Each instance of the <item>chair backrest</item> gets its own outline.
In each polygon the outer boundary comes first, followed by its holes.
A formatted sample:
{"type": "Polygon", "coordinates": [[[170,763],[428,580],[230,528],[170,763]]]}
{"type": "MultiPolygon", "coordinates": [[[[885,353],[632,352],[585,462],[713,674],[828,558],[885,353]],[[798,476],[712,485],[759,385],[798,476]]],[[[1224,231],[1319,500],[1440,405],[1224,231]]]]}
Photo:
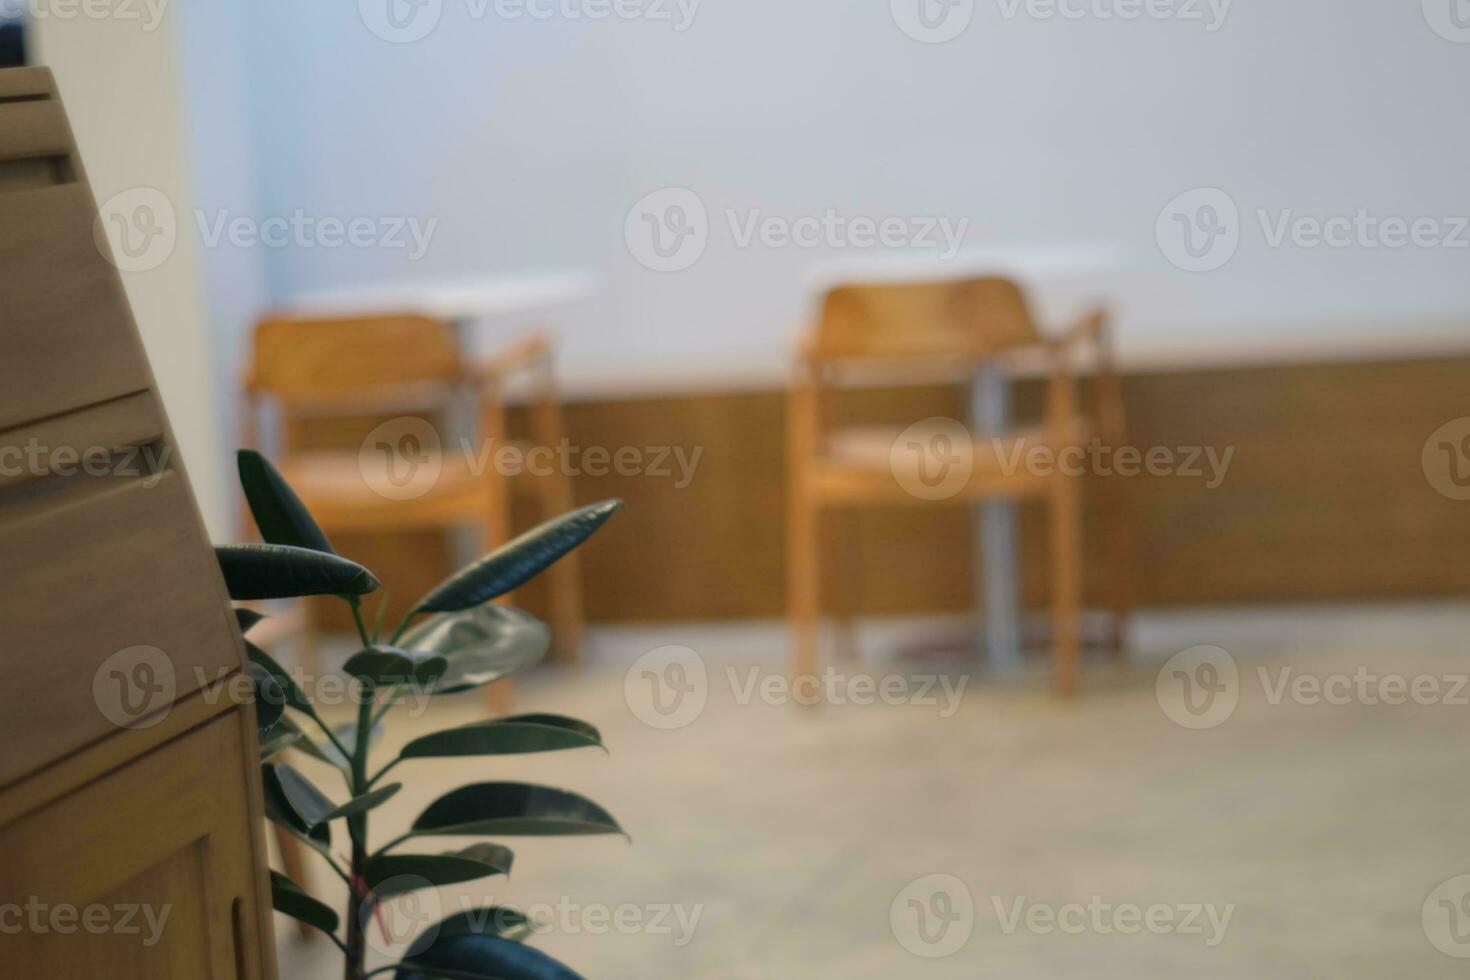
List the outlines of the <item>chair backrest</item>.
{"type": "Polygon", "coordinates": [[[453,383],[459,380],[461,368],[459,341],[451,324],[414,314],[364,317],[268,317],[256,325],[251,376],[254,386],[288,403],[328,395],[334,395],[420,383],[453,383]]]}
{"type": "Polygon", "coordinates": [[[1006,349],[1038,342],[1037,330],[1018,285],[1000,276],[935,281],[837,286],[825,296],[812,354],[820,359],[897,360],[912,358],[958,358],[978,360],[1006,349]]]}

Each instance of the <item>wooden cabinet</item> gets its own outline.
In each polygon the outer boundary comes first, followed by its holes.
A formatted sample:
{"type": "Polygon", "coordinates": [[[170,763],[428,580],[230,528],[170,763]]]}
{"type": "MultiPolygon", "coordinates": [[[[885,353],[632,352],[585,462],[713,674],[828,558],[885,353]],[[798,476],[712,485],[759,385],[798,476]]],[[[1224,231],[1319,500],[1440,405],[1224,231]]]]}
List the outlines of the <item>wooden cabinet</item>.
{"type": "Polygon", "coordinates": [[[4,891],[0,904],[0,956],[9,975],[21,977],[107,978],[111,980],[229,980],[262,976],[259,907],[251,817],[244,764],[250,719],[237,708],[0,829],[0,854],[5,854],[4,891]]]}
{"type": "Polygon", "coordinates": [[[0,677],[0,975],[121,980],[274,980],[275,967],[253,708],[235,701],[245,655],[222,580],[104,237],[94,235],[95,207],[49,72],[24,68],[0,74],[0,677]]]}

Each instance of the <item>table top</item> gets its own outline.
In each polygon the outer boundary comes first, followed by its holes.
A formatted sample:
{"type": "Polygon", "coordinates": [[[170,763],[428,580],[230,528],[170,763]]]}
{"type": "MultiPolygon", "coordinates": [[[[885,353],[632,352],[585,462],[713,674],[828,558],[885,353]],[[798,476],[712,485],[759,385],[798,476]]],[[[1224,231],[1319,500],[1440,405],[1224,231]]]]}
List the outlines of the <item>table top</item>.
{"type": "Polygon", "coordinates": [[[530,314],[583,300],[597,291],[597,276],[580,270],[561,271],[400,281],[382,284],[372,283],[310,291],[292,296],[282,304],[283,312],[348,315],[387,312],[416,313],[461,323],[487,317],[530,314]]]}

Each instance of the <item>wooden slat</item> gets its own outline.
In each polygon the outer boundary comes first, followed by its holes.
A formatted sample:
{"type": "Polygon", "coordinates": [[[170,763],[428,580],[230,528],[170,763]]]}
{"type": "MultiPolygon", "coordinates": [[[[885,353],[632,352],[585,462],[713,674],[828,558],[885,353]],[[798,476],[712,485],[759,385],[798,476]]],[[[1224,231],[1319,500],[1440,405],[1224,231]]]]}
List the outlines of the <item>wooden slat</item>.
{"type": "Polygon", "coordinates": [[[153,381],[116,269],[104,258],[93,236],[94,213],[87,187],[79,182],[0,195],[0,268],[5,274],[5,318],[0,323],[0,342],[5,346],[0,364],[0,430],[146,389],[153,381]]]}
{"type": "Polygon", "coordinates": [[[0,70],[0,101],[5,101],[32,98],[40,96],[54,97],[55,91],[54,80],[49,69],[41,67],[0,70]]]}
{"type": "Polygon", "coordinates": [[[0,433],[0,491],[63,470],[76,468],[81,457],[98,452],[117,453],[158,442],[164,437],[165,427],[156,399],[151,393],[143,392],[116,399],[78,411],[0,433]]]}
{"type": "Polygon", "coordinates": [[[113,478],[77,478],[8,506],[0,495],[0,578],[7,586],[0,598],[0,623],[5,623],[6,639],[0,650],[0,671],[8,679],[0,688],[0,718],[4,718],[6,737],[0,741],[0,786],[134,724],[145,724],[179,698],[241,666],[232,616],[216,590],[219,574],[210,549],[197,530],[186,484],[171,471],[158,480],[136,479],[118,485],[113,478]],[[136,647],[155,647],[166,658],[151,676],[135,673],[131,662],[107,667],[114,653],[136,647]]]}
{"type": "Polygon", "coordinates": [[[0,161],[69,155],[72,148],[69,130],[59,102],[47,99],[20,101],[0,101],[0,161]]]}

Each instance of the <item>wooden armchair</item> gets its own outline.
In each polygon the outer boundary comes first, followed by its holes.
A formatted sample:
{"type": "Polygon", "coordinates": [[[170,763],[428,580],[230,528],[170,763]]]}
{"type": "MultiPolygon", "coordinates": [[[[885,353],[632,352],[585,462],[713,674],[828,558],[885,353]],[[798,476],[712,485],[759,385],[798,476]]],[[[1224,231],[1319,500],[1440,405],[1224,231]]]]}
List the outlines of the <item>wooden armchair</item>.
{"type": "MultiPolygon", "coordinates": [[[[507,445],[506,388],[521,378],[529,380],[531,443],[554,448],[562,442],[562,424],[552,368],[552,347],[541,334],[526,336],[485,361],[466,361],[452,325],[417,315],[330,318],[269,317],[256,326],[251,364],[243,382],[242,442],[258,445],[262,410],[268,398],[279,412],[277,465],[327,533],[360,534],[475,527],[486,551],[510,538],[511,480],[498,472],[494,450],[507,445]],[[318,449],[300,445],[299,425],[322,417],[382,420],[357,449],[318,449]],[[474,406],[478,437],[467,446],[449,438],[435,421],[467,403],[474,406]]],[[[557,659],[576,663],[583,627],[578,558],[570,554],[548,572],[550,619],[557,659]]],[[[550,518],[573,507],[571,482],[563,467],[554,466],[530,481],[544,516],[550,518]]],[[[492,709],[503,710],[508,702],[508,679],[486,689],[492,709]]],[[[314,627],[304,609],[299,623],[308,640],[314,627]]]]}
{"type": "MultiPolygon", "coordinates": [[[[836,388],[858,379],[910,383],[969,378],[993,362],[1039,368],[1049,377],[1042,424],[998,434],[963,434],[964,444],[949,447],[967,469],[943,498],[954,501],[1038,497],[1049,501],[1051,592],[1055,689],[1065,695],[1076,690],[1080,638],[1081,544],[1080,479],[1056,468],[1025,465],[1027,451],[1043,446],[1055,453],[1083,448],[1094,437],[1115,448],[1124,439],[1124,412],[1103,313],[1093,311],[1065,334],[1048,338],[1040,334],[1017,285],[999,277],[949,281],[837,287],[826,295],[815,331],[804,339],[789,402],[789,609],[793,639],[791,670],[797,678],[817,673],[820,569],[819,514],[827,508],[931,503],[934,496],[912,492],[923,483],[924,449],[909,453],[897,444],[904,428],[844,428],[832,426],[831,401],[836,388]],[[1089,355],[1094,376],[1091,412],[1081,410],[1075,376],[1083,357],[1089,355]]],[[[1121,501],[1109,508],[1110,544],[1120,552],[1119,585],[1126,588],[1126,526],[1121,501]]],[[[1113,603],[1118,625],[1127,614],[1126,592],[1121,587],[1113,603]]]]}

